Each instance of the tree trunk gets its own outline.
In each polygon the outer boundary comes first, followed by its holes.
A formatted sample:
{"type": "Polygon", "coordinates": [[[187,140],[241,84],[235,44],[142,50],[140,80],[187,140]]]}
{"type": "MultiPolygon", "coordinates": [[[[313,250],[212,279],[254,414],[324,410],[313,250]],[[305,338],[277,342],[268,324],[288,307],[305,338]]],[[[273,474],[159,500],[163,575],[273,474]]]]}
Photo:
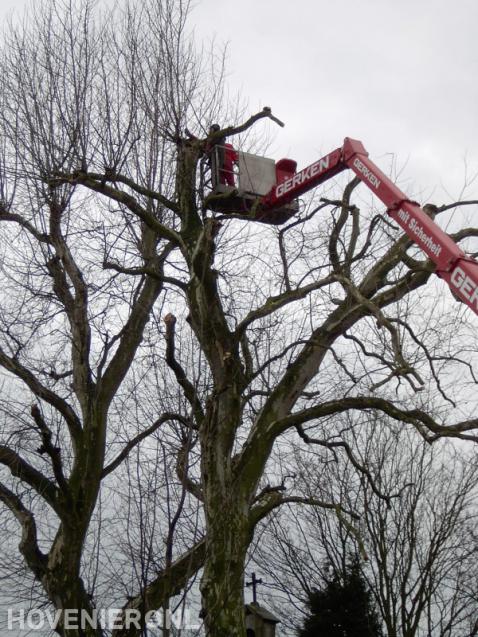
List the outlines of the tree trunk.
{"type": "Polygon", "coordinates": [[[207,538],[205,567],[201,583],[202,605],[207,637],[245,637],[244,600],[243,596],[244,584],[244,564],[250,536],[247,508],[231,485],[221,495],[217,494],[206,502],[207,520],[207,538]]]}

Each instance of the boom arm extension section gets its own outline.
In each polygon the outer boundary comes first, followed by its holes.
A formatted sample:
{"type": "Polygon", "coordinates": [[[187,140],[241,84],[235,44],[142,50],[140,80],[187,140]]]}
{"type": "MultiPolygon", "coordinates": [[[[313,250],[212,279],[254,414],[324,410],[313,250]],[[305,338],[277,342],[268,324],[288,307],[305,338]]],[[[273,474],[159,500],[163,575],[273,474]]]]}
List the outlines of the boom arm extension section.
{"type": "Polygon", "coordinates": [[[412,201],[368,158],[368,154],[360,141],[346,138],[342,147],[334,151],[292,176],[277,184],[261,201],[261,207],[266,210],[272,210],[289,202],[349,167],[378,197],[387,207],[387,212],[405,232],[426,254],[436,264],[436,274],[446,281],[457,298],[467,304],[478,315],[478,262],[465,254],[459,247],[426,213],[417,203],[412,201]]]}

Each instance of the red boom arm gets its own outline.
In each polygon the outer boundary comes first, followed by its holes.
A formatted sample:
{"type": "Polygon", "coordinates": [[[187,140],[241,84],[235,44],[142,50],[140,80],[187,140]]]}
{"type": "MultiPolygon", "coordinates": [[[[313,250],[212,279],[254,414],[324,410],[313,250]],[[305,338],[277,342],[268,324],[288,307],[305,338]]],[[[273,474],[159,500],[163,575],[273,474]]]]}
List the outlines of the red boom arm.
{"type": "Polygon", "coordinates": [[[273,189],[261,199],[261,205],[264,210],[272,210],[288,203],[307,191],[348,168],[352,169],[356,174],[381,200],[387,207],[387,212],[412,240],[417,243],[426,254],[436,265],[436,274],[446,281],[455,295],[478,314],[478,262],[465,254],[458,246],[424,211],[417,203],[409,200],[371,160],[361,142],[346,138],[342,147],[334,151],[292,176],[275,185],[273,189]]]}

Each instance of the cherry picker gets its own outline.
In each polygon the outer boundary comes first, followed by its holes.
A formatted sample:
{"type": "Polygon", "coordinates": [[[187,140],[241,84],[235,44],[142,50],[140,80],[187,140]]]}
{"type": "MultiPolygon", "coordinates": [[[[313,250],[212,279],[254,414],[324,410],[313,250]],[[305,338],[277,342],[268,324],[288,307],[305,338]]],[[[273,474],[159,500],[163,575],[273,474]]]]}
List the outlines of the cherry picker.
{"type": "Polygon", "coordinates": [[[419,204],[409,199],[369,158],[362,142],[346,137],[343,145],[298,172],[296,162],[290,159],[274,160],[240,152],[236,153],[237,172],[233,173],[232,163],[226,168],[231,174],[224,178],[224,167],[218,168],[219,162],[212,162],[212,190],[209,207],[222,213],[238,212],[248,216],[253,220],[275,225],[284,223],[298,212],[297,197],[347,169],[351,169],[357,176],[386,206],[389,215],[436,265],[436,274],[447,282],[456,298],[465,303],[478,315],[478,261],[466,255],[461,249],[434,221],[419,204]]]}

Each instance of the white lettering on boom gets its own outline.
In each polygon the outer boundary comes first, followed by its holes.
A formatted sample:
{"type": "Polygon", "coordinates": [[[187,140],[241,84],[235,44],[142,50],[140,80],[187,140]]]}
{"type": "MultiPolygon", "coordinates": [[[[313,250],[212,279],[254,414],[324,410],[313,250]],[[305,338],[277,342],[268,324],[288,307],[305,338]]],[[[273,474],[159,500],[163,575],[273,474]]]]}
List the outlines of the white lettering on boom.
{"type": "Polygon", "coordinates": [[[319,160],[283,182],[276,187],[275,196],[279,197],[286,194],[295,188],[310,180],[311,178],[323,173],[329,168],[330,161],[330,157],[328,156],[319,160]]]}

